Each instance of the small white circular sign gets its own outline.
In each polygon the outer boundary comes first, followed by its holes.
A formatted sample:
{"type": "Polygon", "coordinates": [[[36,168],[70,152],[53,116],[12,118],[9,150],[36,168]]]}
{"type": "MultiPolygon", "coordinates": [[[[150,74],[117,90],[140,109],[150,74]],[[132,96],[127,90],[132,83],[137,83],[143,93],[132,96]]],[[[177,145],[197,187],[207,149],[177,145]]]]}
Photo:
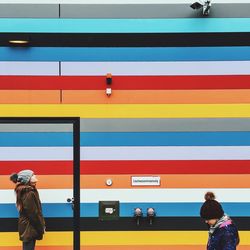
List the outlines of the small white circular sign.
{"type": "Polygon", "coordinates": [[[111,179],[107,179],[106,182],[106,183],[107,186],[111,186],[112,184],[113,183],[111,179]]]}

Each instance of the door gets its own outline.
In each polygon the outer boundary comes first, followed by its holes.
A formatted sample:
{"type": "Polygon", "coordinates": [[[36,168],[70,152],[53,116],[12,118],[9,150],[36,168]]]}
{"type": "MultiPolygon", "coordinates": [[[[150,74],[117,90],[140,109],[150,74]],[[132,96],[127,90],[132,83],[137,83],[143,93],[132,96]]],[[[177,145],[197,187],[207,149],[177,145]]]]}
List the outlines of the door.
{"type": "Polygon", "coordinates": [[[15,204],[15,195],[13,191],[15,184],[10,181],[9,177],[11,173],[28,169],[34,171],[37,177],[38,181],[36,185],[41,199],[43,212],[46,223],[46,232],[42,241],[37,241],[37,250],[41,249],[58,250],[80,250],[80,230],[79,226],[80,212],[79,202],[80,196],[80,146],[79,119],[73,118],[0,118],[0,224],[0,250],[8,250],[15,249],[23,244],[18,240],[17,224],[18,213],[15,204]]]}

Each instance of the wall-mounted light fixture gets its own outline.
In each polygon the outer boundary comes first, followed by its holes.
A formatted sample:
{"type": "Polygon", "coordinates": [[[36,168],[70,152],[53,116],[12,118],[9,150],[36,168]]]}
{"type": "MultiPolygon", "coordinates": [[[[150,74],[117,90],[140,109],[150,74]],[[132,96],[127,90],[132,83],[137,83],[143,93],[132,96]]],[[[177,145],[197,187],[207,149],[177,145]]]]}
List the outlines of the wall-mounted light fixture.
{"type": "Polygon", "coordinates": [[[11,39],[13,40],[9,40],[9,43],[13,45],[24,45],[29,44],[29,40],[25,40],[11,39]]]}
{"type": "Polygon", "coordinates": [[[109,96],[112,94],[112,90],[110,85],[112,84],[112,74],[111,73],[107,73],[106,76],[106,82],[107,86],[106,91],[106,95],[109,96]]]}
{"type": "Polygon", "coordinates": [[[136,225],[139,226],[140,225],[140,221],[142,217],[143,213],[142,214],[142,209],[138,207],[134,209],[134,216],[136,221],[136,225]]]}
{"type": "Polygon", "coordinates": [[[150,225],[154,224],[153,223],[153,221],[155,217],[155,209],[153,208],[148,208],[147,211],[147,215],[149,222],[150,225]]]}

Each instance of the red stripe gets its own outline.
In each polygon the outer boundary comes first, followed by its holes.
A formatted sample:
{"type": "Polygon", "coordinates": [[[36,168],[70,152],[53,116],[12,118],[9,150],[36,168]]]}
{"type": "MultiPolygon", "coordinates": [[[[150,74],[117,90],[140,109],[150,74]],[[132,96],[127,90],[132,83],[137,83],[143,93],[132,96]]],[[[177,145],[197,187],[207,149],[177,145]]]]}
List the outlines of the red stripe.
{"type": "MultiPolygon", "coordinates": [[[[250,89],[250,75],[235,75],[233,76],[112,76],[112,89],[122,89],[127,90],[132,89],[150,89],[154,90],[161,89],[250,89]]],[[[71,90],[75,89],[90,90],[104,90],[106,87],[106,76],[0,76],[0,89],[46,90],[55,90],[60,89],[71,90]]]]}
{"type": "Polygon", "coordinates": [[[0,161],[0,174],[4,175],[8,175],[15,172],[19,172],[20,170],[27,169],[31,169],[37,174],[43,175],[48,174],[52,174],[50,175],[57,174],[72,174],[73,172],[73,162],[71,161],[0,161]]]}
{"type": "MultiPolygon", "coordinates": [[[[197,160],[183,161],[178,161],[81,161],[81,174],[250,174],[250,160],[213,160],[201,161],[197,160]]],[[[29,161],[31,162],[21,161],[17,162],[13,161],[0,161],[0,174],[4,174],[7,175],[25,169],[30,169],[34,170],[36,174],[72,174],[73,165],[71,161],[29,161]]]]}

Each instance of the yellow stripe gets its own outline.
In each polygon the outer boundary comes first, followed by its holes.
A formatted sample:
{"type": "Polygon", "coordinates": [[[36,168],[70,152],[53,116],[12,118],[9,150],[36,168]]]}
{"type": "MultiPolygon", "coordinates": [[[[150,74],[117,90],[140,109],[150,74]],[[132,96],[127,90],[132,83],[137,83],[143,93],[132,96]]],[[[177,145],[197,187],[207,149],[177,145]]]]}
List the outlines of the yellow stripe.
{"type": "MultiPolygon", "coordinates": [[[[205,245],[207,241],[207,237],[208,235],[207,231],[101,231],[103,232],[97,231],[86,232],[81,232],[81,245],[87,246],[110,245],[110,246],[115,245],[165,245],[205,245]]],[[[73,238],[73,232],[47,232],[44,237],[43,241],[38,241],[38,246],[72,246],[73,238]]],[[[20,246],[21,243],[18,239],[18,234],[13,232],[9,233],[0,233],[0,246],[20,246]]],[[[250,231],[240,231],[240,237],[241,245],[250,245],[250,231]]]]}
{"type": "MultiPolygon", "coordinates": [[[[72,246],[73,244],[73,233],[71,232],[46,232],[46,233],[43,240],[39,241],[38,242],[37,244],[41,246],[48,246],[46,245],[52,246],[56,246],[60,245],[65,246],[72,246]]],[[[19,237],[18,233],[14,232],[8,233],[10,232],[3,232],[5,233],[0,233],[0,246],[19,246],[21,245],[21,241],[19,241],[19,237]]]]}
{"type": "Polygon", "coordinates": [[[83,245],[178,245],[197,245],[204,244],[207,240],[207,232],[197,231],[190,232],[180,231],[142,231],[136,232],[126,231],[120,232],[122,231],[114,231],[112,232],[87,232],[87,235],[85,237],[81,237],[83,241],[82,240],[83,245]]]}
{"type": "Polygon", "coordinates": [[[69,117],[96,118],[182,118],[197,118],[228,117],[250,117],[250,104],[111,104],[113,105],[99,104],[45,104],[22,104],[18,105],[14,104],[2,104],[0,107],[0,116],[3,117],[69,117]]]}

